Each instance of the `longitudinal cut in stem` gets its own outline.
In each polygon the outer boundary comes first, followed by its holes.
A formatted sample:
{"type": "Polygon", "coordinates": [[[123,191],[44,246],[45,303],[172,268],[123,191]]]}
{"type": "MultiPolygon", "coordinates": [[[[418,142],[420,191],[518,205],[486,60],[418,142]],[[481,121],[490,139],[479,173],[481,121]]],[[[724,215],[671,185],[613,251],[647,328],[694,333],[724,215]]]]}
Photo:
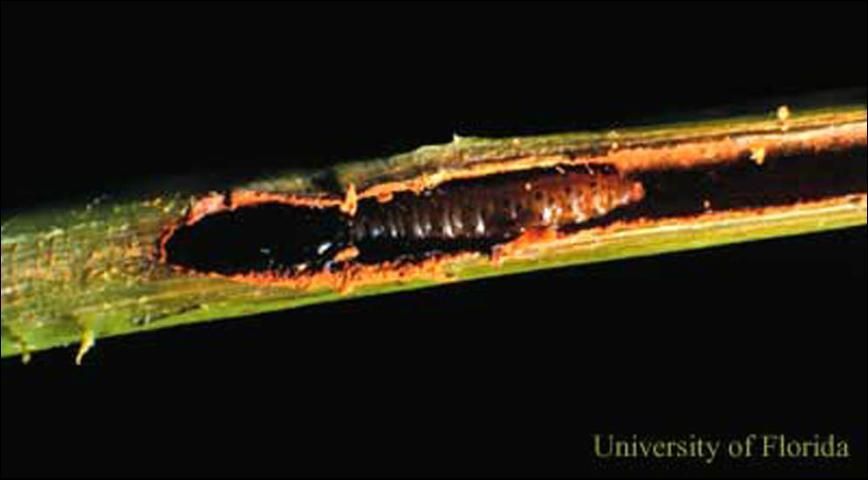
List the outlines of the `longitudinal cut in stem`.
{"type": "Polygon", "coordinates": [[[10,356],[78,342],[78,360],[97,338],[281,309],[355,296],[418,288],[442,283],[866,224],[866,112],[864,104],[802,111],[781,106],[757,116],[600,132],[499,139],[456,138],[452,143],[376,160],[343,164],[319,171],[288,173],[241,184],[217,184],[204,189],[158,191],[146,196],[18,214],[2,225],[2,356],[10,356]]]}

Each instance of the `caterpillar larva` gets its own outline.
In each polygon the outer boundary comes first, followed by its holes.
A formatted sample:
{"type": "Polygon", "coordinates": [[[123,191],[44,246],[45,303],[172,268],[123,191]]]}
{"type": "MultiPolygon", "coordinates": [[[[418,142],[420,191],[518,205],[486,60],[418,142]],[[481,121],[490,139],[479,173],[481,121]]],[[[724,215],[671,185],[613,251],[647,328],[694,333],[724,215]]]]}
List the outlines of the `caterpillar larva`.
{"type": "Polygon", "coordinates": [[[507,180],[494,185],[478,185],[471,182],[458,185],[448,185],[417,195],[407,194],[388,203],[362,206],[350,225],[352,242],[384,241],[406,239],[433,239],[490,238],[499,240],[511,238],[528,228],[556,228],[571,224],[577,224],[606,214],[616,208],[640,200],[645,195],[641,184],[614,173],[588,173],[562,170],[563,173],[538,174],[530,177],[524,176],[507,180]]]}

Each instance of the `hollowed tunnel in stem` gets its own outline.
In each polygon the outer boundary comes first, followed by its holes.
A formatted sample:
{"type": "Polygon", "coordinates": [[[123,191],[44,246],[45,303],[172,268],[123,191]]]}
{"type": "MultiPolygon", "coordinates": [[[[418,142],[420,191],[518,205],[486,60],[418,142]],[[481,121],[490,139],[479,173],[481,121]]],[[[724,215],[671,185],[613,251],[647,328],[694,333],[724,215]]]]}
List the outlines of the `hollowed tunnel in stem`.
{"type": "Polygon", "coordinates": [[[866,149],[863,144],[830,150],[802,152],[767,158],[745,157],[722,163],[691,168],[651,169],[626,175],[605,164],[536,169],[447,182],[422,193],[397,192],[385,203],[373,198],[361,199],[354,215],[347,215],[337,207],[320,208],[275,201],[216,211],[175,229],[163,243],[164,260],[170,264],[196,271],[230,275],[257,273],[290,276],[344,268],[349,262],[374,263],[427,258],[437,254],[468,251],[487,252],[496,245],[510,241],[530,229],[554,229],[566,233],[615,221],[649,220],[700,215],[704,212],[754,209],[866,192],[866,149]],[[342,255],[349,247],[355,251],[352,255],[342,255]]]}

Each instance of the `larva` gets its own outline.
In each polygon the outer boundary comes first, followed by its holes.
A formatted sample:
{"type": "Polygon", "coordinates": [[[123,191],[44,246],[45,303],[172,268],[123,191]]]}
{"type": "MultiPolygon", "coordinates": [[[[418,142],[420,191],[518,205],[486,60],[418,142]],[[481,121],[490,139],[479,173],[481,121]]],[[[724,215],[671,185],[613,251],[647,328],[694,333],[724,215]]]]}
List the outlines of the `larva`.
{"type": "Polygon", "coordinates": [[[561,169],[530,174],[514,174],[490,184],[477,181],[455,182],[420,194],[404,193],[384,205],[372,200],[361,205],[356,216],[349,221],[350,242],[361,246],[379,243],[466,240],[508,241],[528,229],[555,228],[576,224],[605,215],[615,209],[643,199],[644,191],[641,184],[610,171],[568,171],[561,169]]]}

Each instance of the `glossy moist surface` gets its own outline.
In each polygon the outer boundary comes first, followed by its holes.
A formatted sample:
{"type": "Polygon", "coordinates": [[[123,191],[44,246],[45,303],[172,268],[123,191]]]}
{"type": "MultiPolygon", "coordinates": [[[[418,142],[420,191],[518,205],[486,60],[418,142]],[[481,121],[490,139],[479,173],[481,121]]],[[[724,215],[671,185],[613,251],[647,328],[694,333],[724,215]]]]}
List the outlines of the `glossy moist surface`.
{"type": "Polygon", "coordinates": [[[386,203],[370,201],[363,204],[351,222],[351,241],[356,242],[393,239],[479,239],[484,238],[507,239],[515,236],[525,229],[555,227],[579,223],[604,215],[616,208],[641,199],[642,195],[641,185],[616,173],[603,173],[554,170],[547,173],[532,175],[515,175],[510,179],[491,184],[470,181],[451,184],[419,194],[403,194],[386,203]]]}

